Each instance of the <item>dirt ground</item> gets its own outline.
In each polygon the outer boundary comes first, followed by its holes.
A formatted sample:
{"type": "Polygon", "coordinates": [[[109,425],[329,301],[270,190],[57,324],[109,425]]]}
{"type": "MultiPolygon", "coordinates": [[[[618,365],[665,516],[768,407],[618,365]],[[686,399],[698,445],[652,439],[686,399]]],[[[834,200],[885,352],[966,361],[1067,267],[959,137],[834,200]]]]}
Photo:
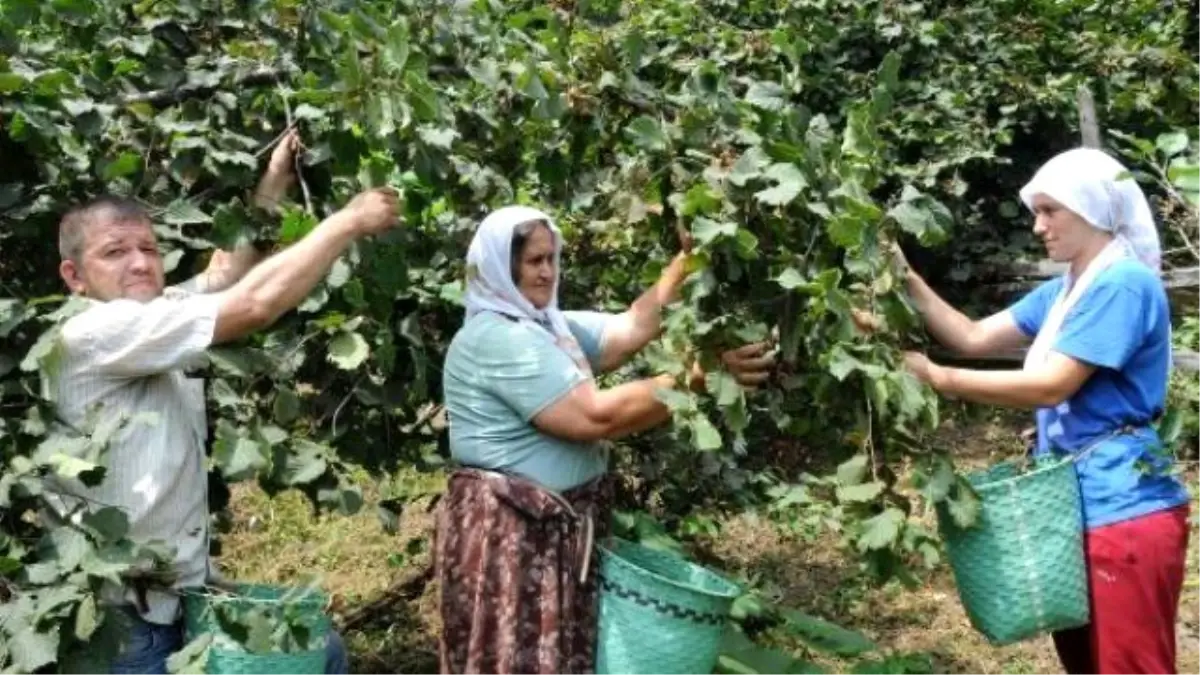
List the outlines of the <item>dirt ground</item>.
{"type": "MultiPolygon", "coordinates": [[[[853,557],[841,553],[832,538],[807,542],[749,514],[725,520],[713,551],[734,570],[746,571],[774,581],[779,602],[861,632],[873,640],[884,654],[919,654],[928,659],[936,673],[1062,673],[1048,637],[1001,648],[991,647],[970,625],[960,603],[949,568],[944,564],[925,577],[915,591],[893,583],[879,588],[866,583],[853,557]]],[[[432,529],[431,515],[413,507],[402,516],[398,533],[390,535],[382,530],[373,505],[377,499],[364,475],[363,483],[367,506],[356,517],[327,516],[312,518],[300,495],[289,493],[272,500],[254,487],[237,486],[233,498],[234,528],[223,540],[224,550],[219,560],[224,571],[238,579],[288,583],[316,574],[335,598],[334,611],[344,615],[372,600],[429,558],[422,542],[432,529]]],[[[346,635],[355,672],[436,672],[436,598],[432,584],[418,598],[394,603],[346,635]]],[[[1012,450],[1012,422],[992,418],[961,425],[946,423],[942,440],[952,443],[965,463],[983,465],[1012,450]]],[[[1200,575],[1198,571],[1196,517],[1193,513],[1191,553],[1178,625],[1179,673],[1200,673],[1200,575]]],[[[852,664],[825,660],[820,665],[835,670],[848,669],[852,664]]],[[[1196,495],[1196,466],[1185,471],[1191,488],[1196,495]]]]}

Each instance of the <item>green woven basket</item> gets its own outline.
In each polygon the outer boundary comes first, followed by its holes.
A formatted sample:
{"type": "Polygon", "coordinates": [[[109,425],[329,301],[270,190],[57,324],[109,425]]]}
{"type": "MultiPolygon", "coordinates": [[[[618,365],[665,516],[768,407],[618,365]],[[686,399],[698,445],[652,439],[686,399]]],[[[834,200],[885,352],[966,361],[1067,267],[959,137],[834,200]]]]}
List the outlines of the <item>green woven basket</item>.
{"type": "Polygon", "coordinates": [[[235,592],[207,588],[186,590],[183,594],[185,633],[187,641],[206,632],[214,635],[205,672],[217,674],[236,673],[323,673],[325,669],[327,636],[332,624],[324,611],[327,597],[318,590],[259,584],[238,584],[235,592]],[[281,621],[288,615],[309,629],[307,649],[298,648],[260,653],[251,652],[222,629],[217,613],[226,619],[242,619],[255,612],[264,612],[272,621],[281,621]]]}
{"type": "Polygon", "coordinates": [[[733,600],[741,593],[739,587],[707,569],[676,556],[613,537],[610,544],[600,548],[600,597],[596,673],[711,673],[716,663],[719,647],[733,600]]]}
{"type": "Polygon", "coordinates": [[[1070,459],[1043,461],[1027,474],[1014,462],[1005,462],[967,476],[983,503],[978,523],[966,529],[956,526],[943,504],[938,507],[938,520],[963,606],[973,626],[995,646],[1014,643],[1043,633],[1081,626],[1089,622],[1087,574],[1083,540],[1084,527],[1079,485],[1074,462],[1070,459]]]}

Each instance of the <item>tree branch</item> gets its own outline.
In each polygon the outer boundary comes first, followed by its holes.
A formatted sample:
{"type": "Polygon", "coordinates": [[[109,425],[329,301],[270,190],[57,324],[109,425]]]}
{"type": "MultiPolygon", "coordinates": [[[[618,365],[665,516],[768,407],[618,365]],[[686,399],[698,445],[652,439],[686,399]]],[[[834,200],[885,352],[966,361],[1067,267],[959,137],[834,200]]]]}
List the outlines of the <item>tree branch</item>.
{"type": "MultiPolygon", "coordinates": [[[[211,95],[221,87],[214,85],[185,85],[178,88],[156,90],[123,95],[117,101],[124,106],[140,103],[147,103],[157,108],[168,107],[189,99],[206,97],[211,95]]],[[[233,79],[233,87],[239,88],[264,86],[273,84],[286,76],[286,70],[282,68],[260,68],[233,79]]]]}
{"type": "Polygon", "coordinates": [[[419,566],[410,570],[407,574],[396,581],[375,600],[357,608],[342,617],[339,626],[342,631],[357,629],[378,620],[386,620],[390,609],[401,602],[412,601],[421,595],[434,576],[434,566],[431,561],[426,561],[419,566]]]}

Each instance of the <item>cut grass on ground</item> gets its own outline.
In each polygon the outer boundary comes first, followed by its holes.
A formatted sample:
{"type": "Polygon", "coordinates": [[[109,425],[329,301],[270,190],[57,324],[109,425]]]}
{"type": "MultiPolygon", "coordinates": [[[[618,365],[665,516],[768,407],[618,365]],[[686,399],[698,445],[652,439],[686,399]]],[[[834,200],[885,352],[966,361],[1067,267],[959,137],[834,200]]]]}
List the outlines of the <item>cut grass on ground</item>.
{"type": "MultiPolygon", "coordinates": [[[[936,673],[1036,673],[1061,672],[1049,637],[1001,648],[992,647],[971,627],[959,601],[951,573],[945,564],[923,578],[921,587],[910,591],[896,584],[874,587],[865,581],[853,557],[841,552],[832,536],[804,542],[749,514],[726,519],[712,548],[731,572],[768,578],[777,586],[778,602],[866,634],[885,655],[915,655],[928,658],[936,673]]],[[[356,516],[314,516],[299,493],[286,493],[272,500],[252,485],[239,485],[233,490],[233,530],[223,538],[222,571],[239,580],[294,584],[309,575],[320,575],[323,587],[334,595],[334,611],[342,615],[374,599],[428,557],[428,539],[433,525],[431,515],[421,508],[407,508],[394,535],[383,531],[375,510],[379,495],[365,475],[361,481],[367,506],[356,516]]],[[[437,672],[436,639],[438,628],[436,585],[430,584],[417,600],[395,604],[346,636],[354,672],[437,672]]],[[[956,457],[965,466],[984,466],[1012,452],[1013,425],[1002,420],[977,419],[965,426],[948,423],[941,433],[959,452],[956,457]]],[[[1196,518],[1194,513],[1187,576],[1178,624],[1179,672],[1200,672],[1200,576],[1198,572],[1196,518]]],[[[849,669],[851,662],[816,656],[818,663],[833,670],[849,669]]],[[[1194,466],[1186,474],[1195,495],[1196,471],[1194,466]]]]}

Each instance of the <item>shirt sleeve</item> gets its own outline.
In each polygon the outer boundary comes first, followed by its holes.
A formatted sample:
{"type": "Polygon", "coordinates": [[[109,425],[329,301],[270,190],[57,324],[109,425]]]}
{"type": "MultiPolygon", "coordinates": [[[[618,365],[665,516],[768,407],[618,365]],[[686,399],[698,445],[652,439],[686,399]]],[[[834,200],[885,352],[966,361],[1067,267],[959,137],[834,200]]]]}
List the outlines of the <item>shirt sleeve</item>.
{"type": "Polygon", "coordinates": [[[205,294],[210,292],[205,274],[201,273],[171,287],[189,294],[205,294]]]}
{"type": "Polygon", "coordinates": [[[1040,329],[1062,286],[1062,279],[1058,278],[1044,282],[1017,301],[1008,310],[1013,317],[1020,331],[1027,337],[1035,337],[1040,329]]]}
{"type": "Polygon", "coordinates": [[[1138,290],[1113,283],[1104,283],[1089,288],[1067,314],[1054,345],[1054,350],[1076,359],[1096,366],[1117,370],[1123,368],[1145,339],[1144,301],[1138,290]]]}
{"type": "Polygon", "coordinates": [[[561,398],[576,386],[588,379],[568,355],[548,339],[530,335],[527,330],[513,329],[503,340],[487,341],[489,353],[477,362],[488,371],[483,379],[490,392],[528,421],[561,398]]]}
{"type": "Polygon", "coordinates": [[[594,370],[599,368],[604,346],[605,332],[617,315],[610,313],[594,311],[567,311],[563,313],[571,331],[594,370]]]}
{"type": "Polygon", "coordinates": [[[145,303],[124,299],[98,304],[64,324],[62,336],[65,348],[83,357],[86,366],[114,376],[139,377],[192,366],[212,344],[219,308],[219,296],[172,293],[145,303]]]}

